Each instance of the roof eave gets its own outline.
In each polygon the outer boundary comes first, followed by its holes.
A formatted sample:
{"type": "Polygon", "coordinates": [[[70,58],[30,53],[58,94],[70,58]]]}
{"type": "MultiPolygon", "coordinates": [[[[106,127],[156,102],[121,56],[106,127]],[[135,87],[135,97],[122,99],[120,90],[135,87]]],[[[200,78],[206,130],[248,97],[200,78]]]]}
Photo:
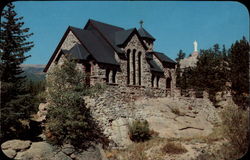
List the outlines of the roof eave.
{"type": "Polygon", "coordinates": [[[49,60],[49,61],[43,71],[43,72],[47,72],[47,71],[54,59],[56,55],[56,54],[59,50],[62,44],[66,38],[70,30],[70,25],[65,32],[62,38],[54,51],[50,59],[49,60]]]}

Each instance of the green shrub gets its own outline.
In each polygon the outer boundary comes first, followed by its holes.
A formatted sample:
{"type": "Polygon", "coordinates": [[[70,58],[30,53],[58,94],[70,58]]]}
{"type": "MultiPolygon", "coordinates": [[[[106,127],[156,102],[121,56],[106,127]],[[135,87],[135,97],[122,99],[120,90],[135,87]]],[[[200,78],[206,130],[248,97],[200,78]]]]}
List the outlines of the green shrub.
{"type": "Polygon", "coordinates": [[[82,97],[90,94],[89,89],[84,83],[84,74],[76,69],[76,63],[73,62],[66,59],[62,66],[55,66],[49,74],[47,78],[47,97],[49,104],[47,117],[45,125],[45,133],[47,140],[53,144],[60,145],[64,143],[69,143],[79,148],[84,148],[89,146],[94,142],[107,144],[107,140],[105,136],[103,136],[102,132],[93,118],[88,108],[86,108],[84,98],[82,97]]]}
{"type": "Polygon", "coordinates": [[[133,122],[131,126],[129,126],[129,135],[131,140],[137,142],[142,142],[150,139],[151,136],[148,122],[146,120],[140,121],[141,120],[137,120],[133,122]]]}
{"type": "Polygon", "coordinates": [[[46,92],[44,91],[42,92],[40,92],[40,93],[36,95],[37,101],[40,103],[46,103],[46,92]]]}
{"type": "Polygon", "coordinates": [[[238,158],[246,153],[247,149],[249,145],[249,111],[243,109],[237,106],[235,107],[230,106],[230,107],[225,108],[225,110],[222,114],[222,118],[224,126],[224,130],[226,137],[229,141],[229,143],[233,149],[231,152],[233,152],[236,156],[238,158]]]}

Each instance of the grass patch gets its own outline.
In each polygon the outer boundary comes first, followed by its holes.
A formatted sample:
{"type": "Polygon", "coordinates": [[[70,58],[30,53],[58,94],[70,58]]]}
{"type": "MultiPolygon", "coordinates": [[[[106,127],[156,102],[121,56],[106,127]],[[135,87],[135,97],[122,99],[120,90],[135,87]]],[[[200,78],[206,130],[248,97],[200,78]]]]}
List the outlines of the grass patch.
{"type": "Polygon", "coordinates": [[[154,137],[148,141],[136,143],[131,144],[127,149],[119,150],[107,150],[105,151],[106,155],[109,160],[147,160],[151,159],[147,156],[149,156],[154,158],[154,160],[161,160],[165,159],[163,158],[165,154],[159,149],[158,151],[150,152],[150,154],[147,153],[149,149],[156,147],[161,146],[166,142],[166,139],[157,137],[154,137]]]}
{"type": "Polygon", "coordinates": [[[187,149],[179,142],[168,141],[164,146],[162,149],[163,154],[164,153],[173,154],[179,154],[186,153],[187,151],[187,149]]]}
{"type": "Polygon", "coordinates": [[[179,116],[184,116],[185,114],[180,111],[179,108],[175,107],[171,107],[170,110],[171,108],[171,112],[179,116]]]}

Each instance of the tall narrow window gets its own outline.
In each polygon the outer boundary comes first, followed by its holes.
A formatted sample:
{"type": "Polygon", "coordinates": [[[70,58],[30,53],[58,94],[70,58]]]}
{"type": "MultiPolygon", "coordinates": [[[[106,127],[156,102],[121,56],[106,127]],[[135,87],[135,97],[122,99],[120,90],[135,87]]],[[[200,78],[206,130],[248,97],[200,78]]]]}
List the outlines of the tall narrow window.
{"type": "Polygon", "coordinates": [[[157,88],[159,88],[159,81],[160,77],[158,76],[157,75],[156,84],[157,88]]]}
{"type": "Polygon", "coordinates": [[[105,78],[106,78],[106,82],[109,83],[109,79],[110,69],[106,69],[106,73],[105,78]]]}
{"type": "Polygon", "coordinates": [[[140,86],[141,84],[141,52],[139,52],[138,55],[138,82],[140,86]]]}
{"type": "Polygon", "coordinates": [[[116,83],[116,70],[113,70],[112,79],[112,83],[116,83]]]}
{"type": "Polygon", "coordinates": [[[154,87],[154,80],[155,76],[152,74],[151,81],[151,86],[154,87]]]}
{"type": "Polygon", "coordinates": [[[127,52],[127,84],[130,84],[130,49],[128,49],[127,52]]]}
{"type": "Polygon", "coordinates": [[[87,87],[88,86],[90,86],[90,80],[91,68],[91,64],[87,63],[85,65],[85,69],[86,79],[85,79],[87,87]]]}
{"type": "Polygon", "coordinates": [[[166,81],[166,88],[171,88],[171,78],[167,78],[166,81]]]}
{"type": "Polygon", "coordinates": [[[134,48],[133,53],[133,85],[136,85],[136,69],[135,56],[136,51],[134,48]]]}

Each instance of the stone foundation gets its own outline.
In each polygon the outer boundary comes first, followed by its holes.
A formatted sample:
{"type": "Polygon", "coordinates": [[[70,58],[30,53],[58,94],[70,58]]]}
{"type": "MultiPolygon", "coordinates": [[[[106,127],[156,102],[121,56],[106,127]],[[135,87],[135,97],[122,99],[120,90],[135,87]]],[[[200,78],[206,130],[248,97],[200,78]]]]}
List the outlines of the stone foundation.
{"type": "Polygon", "coordinates": [[[117,127],[114,127],[114,123],[115,124],[124,130],[128,131],[128,123],[136,119],[144,119],[144,116],[136,113],[136,109],[134,104],[135,100],[144,99],[155,97],[165,97],[169,94],[170,97],[170,91],[162,89],[156,88],[149,88],[138,86],[128,86],[108,85],[103,93],[97,93],[98,96],[90,97],[88,96],[84,97],[87,107],[90,108],[94,118],[96,119],[104,131],[104,134],[108,136],[111,140],[115,142],[112,147],[117,147],[115,146],[122,147],[126,146],[131,142],[127,141],[123,143],[124,135],[114,135],[116,133],[121,132],[116,130],[117,127]],[[121,136],[121,140],[119,140],[119,136],[121,136]],[[124,123],[120,124],[120,122],[121,121],[124,123]]]}

